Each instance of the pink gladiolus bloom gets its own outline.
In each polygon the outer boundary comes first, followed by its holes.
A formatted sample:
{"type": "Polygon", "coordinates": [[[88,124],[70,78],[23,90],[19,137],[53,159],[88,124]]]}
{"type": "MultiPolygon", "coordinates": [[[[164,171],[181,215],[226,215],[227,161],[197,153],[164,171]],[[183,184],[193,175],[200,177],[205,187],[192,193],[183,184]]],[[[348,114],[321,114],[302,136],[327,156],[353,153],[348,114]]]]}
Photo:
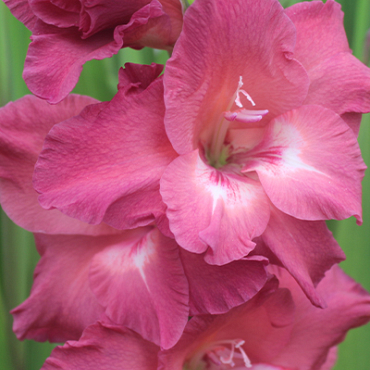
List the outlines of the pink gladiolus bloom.
{"type": "Polygon", "coordinates": [[[343,219],[354,215],[361,224],[361,181],[365,168],[356,138],[360,113],[370,110],[370,71],[350,54],[342,23],[342,13],[338,4],[333,1],[299,4],[285,12],[277,0],[264,1],[236,0],[227,3],[220,0],[202,0],[194,3],[186,12],[183,31],[164,72],[164,103],[162,77],[157,78],[161,67],[128,65],[120,74],[119,91],[112,101],[99,105],[99,112],[85,110],[81,115],[55,126],[49,134],[35,169],[34,186],[40,194],[39,203],[46,209],[57,208],[68,215],[93,224],[104,222],[118,229],[134,228],[156,222],[160,230],[190,252],[204,255],[207,263],[221,265],[243,258],[250,254],[266,256],[275,263],[284,266],[295,277],[315,305],[325,306],[314,288],[331,266],[344,259],[344,255],[325,225],[325,219],[343,219]],[[328,41],[322,41],[323,30],[328,33],[328,41]],[[306,41],[304,33],[307,28],[311,37],[306,41]],[[333,92],[327,93],[327,86],[333,86],[333,92]],[[256,249],[256,237],[261,241],[256,249]]]}
{"type": "Polygon", "coordinates": [[[300,3],[286,10],[275,0],[259,2],[246,0],[202,0],[194,3],[185,14],[183,31],[167,64],[164,78],[166,111],[165,116],[166,132],[173,147],[179,155],[166,169],[161,179],[161,196],[166,205],[170,228],[180,246],[194,253],[205,253],[206,262],[219,265],[241,258],[255,250],[255,237],[261,237],[271,252],[297,279],[316,305],[321,303],[313,290],[325,270],[343,257],[331,240],[322,220],[347,218],[354,215],[361,224],[361,182],[365,168],[356,139],[360,114],[370,110],[370,70],[350,54],[342,22],[343,14],[335,1],[300,3]]]}
{"type": "Polygon", "coordinates": [[[123,327],[116,326],[104,321],[88,327],[78,342],[68,342],[62,347],[55,348],[41,370],[90,370],[91,368],[131,370],[228,370],[329,370],[334,366],[336,347],[343,339],[349,329],[362,325],[370,320],[370,295],[335,266],[320,283],[318,289],[328,302],[327,309],[320,309],[313,306],[290,275],[284,270],[276,271],[282,288],[275,291],[270,289],[274,284],[273,280],[268,283],[263,291],[247,303],[223,315],[213,316],[208,315],[193,317],[187,325],[179,343],[170,350],[162,351],[152,343],[144,340],[137,334],[123,327]]]}
{"type": "Polygon", "coordinates": [[[123,47],[141,48],[145,46],[163,49],[171,50],[181,30],[182,24],[182,6],[180,0],[129,0],[121,1],[99,0],[94,1],[78,0],[45,1],[41,0],[5,0],[13,15],[25,24],[32,32],[32,39],[26,59],[23,77],[31,91],[36,95],[53,103],[61,101],[73,88],[77,82],[84,63],[90,60],[108,58],[115,54],[123,47]]]}
{"type": "MultiPolygon", "coordinates": [[[[29,298],[12,312],[14,316],[14,330],[18,338],[60,342],[79,338],[84,329],[95,322],[105,313],[114,323],[124,325],[138,332],[145,338],[167,348],[173,346],[180,337],[190,315],[210,313],[217,314],[226,312],[231,308],[242,304],[254,296],[266,283],[268,275],[265,269],[266,259],[253,257],[221,267],[212,266],[205,263],[202,257],[180,249],[174,239],[165,236],[153,226],[124,231],[115,229],[103,223],[99,225],[90,225],[67,216],[55,209],[46,212],[37,202],[37,194],[32,187],[32,173],[46,135],[52,127],[84,110],[82,114],[99,113],[102,106],[93,99],[84,96],[70,95],[63,102],[52,106],[34,96],[27,96],[0,109],[0,201],[5,211],[16,223],[35,233],[36,245],[41,257],[35,272],[35,281],[29,298]]],[[[142,75],[153,72],[153,66],[142,69],[142,75]]],[[[128,85],[132,92],[136,87],[128,85]]]]}

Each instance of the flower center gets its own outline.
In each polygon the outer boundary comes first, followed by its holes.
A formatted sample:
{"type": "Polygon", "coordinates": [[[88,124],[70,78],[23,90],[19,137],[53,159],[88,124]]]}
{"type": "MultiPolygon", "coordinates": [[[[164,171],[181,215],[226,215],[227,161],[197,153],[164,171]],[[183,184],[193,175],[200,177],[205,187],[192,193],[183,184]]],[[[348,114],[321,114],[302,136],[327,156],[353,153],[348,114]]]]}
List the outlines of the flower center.
{"type": "Polygon", "coordinates": [[[225,144],[225,139],[231,122],[236,121],[241,123],[248,124],[259,122],[268,112],[268,110],[251,110],[245,109],[241,101],[241,95],[245,96],[252,106],[256,105],[251,96],[246,91],[242,89],[243,84],[242,77],[240,75],[238,86],[229,106],[228,110],[224,112],[219,121],[213,134],[212,142],[208,151],[207,152],[207,157],[211,166],[219,168],[225,165],[230,154],[230,146],[225,144]],[[234,103],[240,108],[234,111],[229,111],[234,103]]]}
{"type": "Polygon", "coordinates": [[[201,351],[195,356],[185,365],[184,370],[226,370],[230,369],[237,370],[243,370],[253,367],[247,355],[242,347],[245,341],[240,339],[235,339],[233,340],[229,340],[214,342],[203,351],[201,351]]]}

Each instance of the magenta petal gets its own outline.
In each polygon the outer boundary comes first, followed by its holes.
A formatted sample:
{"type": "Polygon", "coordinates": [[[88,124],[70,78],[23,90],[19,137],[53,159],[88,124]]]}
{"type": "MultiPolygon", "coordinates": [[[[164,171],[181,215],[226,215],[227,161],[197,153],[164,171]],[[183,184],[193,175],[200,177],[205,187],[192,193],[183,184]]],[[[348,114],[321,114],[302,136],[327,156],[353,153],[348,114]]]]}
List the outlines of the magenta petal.
{"type": "Polygon", "coordinates": [[[339,4],[331,0],[324,4],[318,1],[296,4],[286,10],[286,14],[290,17],[297,29],[297,43],[294,53],[295,58],[301,62],[308,72],[311,82],[307,98],[304,104],[319,104],[331,109],[340,114],[347,112],[355,112],[362,113],[370,111],[370,71],[367,67],[351,55],[343,24],[343,13],[339,4]]]}
{"type": "MultiPolygon", "coordinates": [[[[136,48],[141,48],[144,46],[155,48],[171,50],[181,31],[182,23],[181,1],[172,1],[172,4],[165,4],[167,6],[162,6],[161,2],[157,0],[152,0],[149,4],[143,7],[133,14],[129,23],[117,27],[115,31],[115,39],[119,34],[122,38],[125,46],[136,48]],[[170,12],[167,15],[166,11],[170,12]]],[[[164,3],[168,1],[162,1],[164,3]]]]}
{"type": "Polygon", "coordinates": [[[29,0],[4,0],[4,2],[7,6],[13,15],[29,29],[32,30],[37,20],[37,18],[33,12],[30,7],[29,0]]]}
{"type": "Polygon", "coordinates": [[[181,258],[183,262],[184,270],[188,280],[190,293],[190,315],[208,314],[219,314],[227,312],[232,308],[246,302],[258,293],[268,280],[265,268],[266,261],[253,261],[247,260],[237,261],[221,266],[210,265],[205,262],[203,256],[194,254],[181,249],[181,258]]]}
{"type": "Polygon", "coordinates": [[[45,23],[63,28],[65,28],[79,25],[79,16],[81,5],[79,1],[73,0],[53,0],[49,1],[41,0],[29,0],[30,5],[32,10],[37,17],[41,19],[45,23]]]}
{"type": "Polygon", "coordinates": [[[114,370],[157,370],[157,353],[159,349],[157,346],[143,339],[138,335],[130,330],[122,327],[105,324],[98,322],[85,330],[80,340],[77,342],[70,341],[63,346],[58,347],[54,349],[42,368],[42,370],[114,370]]]}
{"type": "Polygon", "coordinates": [[[348,276],[344,274],[338,266],[334,266],[331,270],[327,272],[325,277],[318,286],[317,290],[327,303],[327,308],[321,309],[313,307],[288,275],[278,276],[281,286],[287,287],[291,290],[296,306],[296,318],[289,343],[273,362],[291,369],[323,370],[328,368],[325,364],[332,362],[334,353],[332,348],[344,340],[347,331],[352,328],[363,325],[370,320],[370,296],[363,288],[348,276]]]}
{"type": "Polygon", "coordinates": [[[46,99],[51,103],[57,103],[66,97],[76,84],[85,62],[94,59],[102,59],[110,57],[118,52],[123,44],[122,39],[113,39],[112,31],[101,32],[85,40],[81,39],[78,31],[73,28],[59,30],[56,26],[54,31],[49,33],[41,34],[34,33],[31,38],[32,42],[29,47],[24,67],[23,77],[28,87],[33,93],[41,98],[46,99]]]}
{"type": "Polygon", "coordinates": [[[307,94],[309,82],[307,74],[302,65],[292,58],[295,41],[295,28],[277,0],[266,0],[259,2],[252,0],[235,0],[230,3],[223,0],[207,0],[194,3],[185,13],[183,30],[175,46],[173,54],[167,64],[164,78],[166,111],[165,123],[168,136],[176,151],[182,155],[197,148],[200,139],[208,141],[213,129],[225,111],[229,111],[234,99],[240,77],[242,77],[245,89],[255,102],[257,110],[268,110],[270,118],[301,105],[307,94]]]}
{"type": "Polygon", "coordinates": [[[46,138],[44,148],[40,156],[35,169],[34,184],[37,191],[41,193],[39,200],[43,208],[57,208],[68,215],[90,223],[96,224],[104,221],[117,228],[132,228],[149,224],[165,212],[165,206],[161,199],[159,191],[159,180],[165,168],[176,155],[167,138],[163,124],[164,107],[163,102],[163,88],[161,79],[155,80],[147,89],[142,88],[148,84],[148,74],[143,73],[143,82],[134,80],[131,85],[124,79],[134,78],[144,68],[151,74],[153,70],[160,72],[156,65],[131,67],[130,71],[122,76],[121,88],[112,101],[84,110],[79,116],[64,122],[54,127],[46,138]],[[99,114],[94,110],[100,108],[99,114]],[[133,73],[136,68],[137,74],[133,73]]]}
{"type": "Polygon", "coordinates": [[[259,183],[247,177],[216,169],[206,164],[199,155],[199,150],[195,151],[177,158],[166,168],[161,180],[161,192],[163,199],[167,206],[167,214],[171,230],[175,236],[177,242],[185,249],[191,252],[198,253],[206,252],[205,259],[208,263],[220,265],[242,258],[254,248],[255,244],[252,239],[263,232],[267,224],[269,216],[269,205],[268,200],[259,183]]]}
{"type": "Polygon", "coordinates": [[[32,175],[37,158],[42,148],[44,139],[49,130],[57,123],[78,114],[86,105],[95,103],[96,100],[86,96],[70,95],[62,102],[53,106],[33,96],[27,96],[8,104],[0,110],[0,199],[3,209],[12,220],[22,227],[32,232],[58,234],[90,234],[95,235],[115,232],[106,225],[92,226],[68,217],[57,210],[46,211],[39,204],[37,200],[38,195],[32,185],[32,175]]]}
{"type": "Polygon", "coordinates": [[[343,24],[343,13],[341,10],[341,5],[335,1],[329,0],[325,4],[320,1],[304,2],[296,4],[286,9],[286,13],[293,22],[297,31],[297,39],[294,51],[294,55],[303,65],[308,71],[326,59],[338,53],[345,52],[350,52],[346,35],[343,24]]]}
{"type": "Polygon", "coordinates": [[[247,155],[255,161],[246,164],[245,170],[257,172],[263,188],[273,204],[283,212],[300,219],[310,220],[343,219],[354,215],[361,224],[361,182],[365,168],[356,138],[351,129],[335,113],[320,106],[303,106],[298,109],[284,114],[278,117],[271,122],[266,133],[264,140],[247,155]]]}
{"type": "Polygon", "coordinates": [[[119,241],[123,236],[105,236],[99,237],[50,235],[36,234],[36,244],[41,255],[41,259],[35,270],[33,287],[29,298],[19,306],[12,310],[14,321],[13,329],[19,339],[31,339],[42,341],[63,342],[67,340],[77,340],[80,336],[85,327],[95,322],[104,311],[103,307],[99,304],[89,286],[88,274],[91,260],[93,256],[108,244],[119,241]]]}
{"type": "Polygon", "coordinates": [[[333,265],[345,259],[345,255],[326,226],[325,221],[304,221],[296,219],[281,212],[272,207],[269,224],[262,237],[265,242],[271,250],[296,280],[299,284],[312,303],[318,306],[325,306],[325,301],[314,288],[324,276],[325,272],[333,265]]]}
{"type": "Polygon", "coordinates": [[[97,254],[92,261],[90,272],[91,287],[98,300],[106,309],[107,316],[115,322],[126,326],[139,333],[145,338],[165,348],[170,348],[178,341],[188,320],[189,310],[188,285],[179,256],[179,248],[173,239],[165,238],[158,230],[155,229],[137,238],[126,242],[114,244],[97,254]]]}

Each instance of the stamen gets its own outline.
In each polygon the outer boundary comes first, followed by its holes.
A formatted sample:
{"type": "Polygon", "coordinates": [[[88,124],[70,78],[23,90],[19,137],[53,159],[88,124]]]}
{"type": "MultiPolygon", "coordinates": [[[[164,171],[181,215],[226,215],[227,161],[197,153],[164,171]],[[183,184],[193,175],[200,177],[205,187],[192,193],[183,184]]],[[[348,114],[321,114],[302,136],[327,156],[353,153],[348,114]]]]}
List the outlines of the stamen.
{"type": "Polygon", "coordinates": [[[235,347],[236,348],[240,351],[241,355],[242,355],[245,366],[245,367],[249,368],[252,367],[251,361],[249,359],[247,355],[241,346],[246,342],[244,340],[240,340],[239,343],[236,344],[235,347]]]}
{"type": "Polygon", "coordinates": [[[239,79],[238,87],[236,92],[236,96],[235,103],[239,108],[243,108],[243,105],[240,100],[240,93],[241,93],[249,100],[253,107],[254,106],[256,105],[251,97],[246,91],[241,89],[242,85],[243,87],[242,76],[240,76],[239,79]]]}
{"type": "Polygon", "coordinates": [[[235,349],[235,344],[233,343],[231,343],[231,349],[228,357],[226,359],[222,354],[220,357],[221,362],[224,364],[230,364],[231,367],[233,367],[235,366],[235,362],[234,364],[233,360],[235,349]]]}
{"type": "Polygon", "coordinates": [[[254,123],[259,121],[270,111],[266,110],[248,110],[244,108],[234,112],[227,111],[229,112],[224,112],[224,116],[226,120],[230,121],[234,121],[235,120],[239,122],[246,123],[254,123]]]}

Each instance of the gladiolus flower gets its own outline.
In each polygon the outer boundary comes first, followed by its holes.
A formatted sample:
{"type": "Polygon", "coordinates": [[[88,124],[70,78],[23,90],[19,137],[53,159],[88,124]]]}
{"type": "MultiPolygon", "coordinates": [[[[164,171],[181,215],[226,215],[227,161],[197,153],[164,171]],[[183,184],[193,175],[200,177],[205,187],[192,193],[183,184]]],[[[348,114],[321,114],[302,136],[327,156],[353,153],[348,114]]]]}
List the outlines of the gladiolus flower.
{"type": "Polygon", "coordinates": [[[163,49],[171,50],[181,30],[182,24],[182,6],[180,0],[136,0],[114,1],[105,0],[89,1],[72,1],[64,0],[60,1],[20,0],[5,0],[13,15],[25,24],[32,32],[32,41],[27,54],[23,76],[27,85],[34,94],[53,103],[61,101],[73,88],[77,82],[84,63],[90,60],[108,58],[117,53],[123,47],[141,48],[145,46],[163,49]]]}
{"type": "MultiPolygon", "coordinates": [[[[95,100],[87,97],[71,95],[61,103],[51,106],[44,101],[32,96],[27,96],[0,109],[0,199],[5,211],[16,223],[35,233],[36,245],[41,258],[35,272],[35,281],[29,298],[12,311],[14,318],[14,330],[18,338],[60,342],[79,338],[84,329],[98,320],[104,312],[114,323],[124,325],[138,332],[145,338],[167,348],[173,346],[180,337],[190,315],[209,313],[217,314],[226,312],[231,308],[242,304],[254,296],[264,285],[268,277],[265,267],[267,259],[252,257],[220,268],[206,264],[201,256],[194,255],[180,248],[174,239],[164,236],[151,222],[148,226],[127,231],[117,230],[105,224],[90,225],[67,216],[55,209],[46,212],[37,202],[37,194],[32,187],[32,172],[44,139],[49,130],[59,122],[78,114],[84,107],[86,112],[98,114],[100,106],[95,100]]],[[[149,65],[147,71],[153,71],[149,65]]]]}
{"type": "Polygon", "coordinates": [[[62,347],[56,348],[43,366],[43,370],[61,369],[66,370],[80,370],[89,369],[93,366],[110,369],[117,368],[124,370],[201,370],[205,369],[220,370],[234,369],[269,370],[328,370],[334,366],[336,345],[341,342],[349,329],[364,324],[370,320],[370,295],[341,271],[338,267],[334,267],[321,282],[318,288],[327,301],[328,307],[322,310],[311,305],[291,276],[284,270],[276,271],[282,288],[275,291],[270,289],[274,284],[273,280],[252,300],[224,315],[214,316],[197,316],[190,320],[179,343],[171,349],[163,351],[151,343],[144,340],[134,332],[105,322],[101,322],[87,328],[79,342],[68,342],[62,347]]]}
{"type": "Polygon", "coordinates": [[[199,0],[186,11],[183,31],[166,66],[163,83],[158,66],[127,66],[120,74],[119,92],[110,102],[101,104],[99,114],[86,110],[84,114],[59,124],[49,133],[35,170],[34,182],[42,206],[47,209],[56,208],[68,215],[93,224],[103,222],[120,229],[144,226],[154,221],[165,235],[175,238],[179,245],[190,252],[205,255],[206,263],[223,265],[252,254],[265,256],[288,269],[316,305],[324,305],[314,288],[331,266],[344,259],[344,255],[325,225],[325,219],[343,219],[354,215],[361,224],[361,181],[365,168],[356,138],[359,114],[370,109],[370,72],[348,52],[339,5],[331,0],[324,4],[315,2],[285,12],[277,0],[260,2],[240,0],[229,2],[218,0],[199,0]],[[348,78],[343,80],[343,89],[336,88],[330,98],[323,98],[319,86],[327,89],[325,82],[333,69],[332,80],[336,81],[342,72],[335,68],[327,69],[333,59],[340,60],[348,78]],[[321,43],[321,28],[327,30],[337,42],[321,43]],[[309,42],[304,38],[303,32],[312,22],[315,26],[309,42]],[[321,57],[316,57],[315,48],[322,50],[321,57]]]}

